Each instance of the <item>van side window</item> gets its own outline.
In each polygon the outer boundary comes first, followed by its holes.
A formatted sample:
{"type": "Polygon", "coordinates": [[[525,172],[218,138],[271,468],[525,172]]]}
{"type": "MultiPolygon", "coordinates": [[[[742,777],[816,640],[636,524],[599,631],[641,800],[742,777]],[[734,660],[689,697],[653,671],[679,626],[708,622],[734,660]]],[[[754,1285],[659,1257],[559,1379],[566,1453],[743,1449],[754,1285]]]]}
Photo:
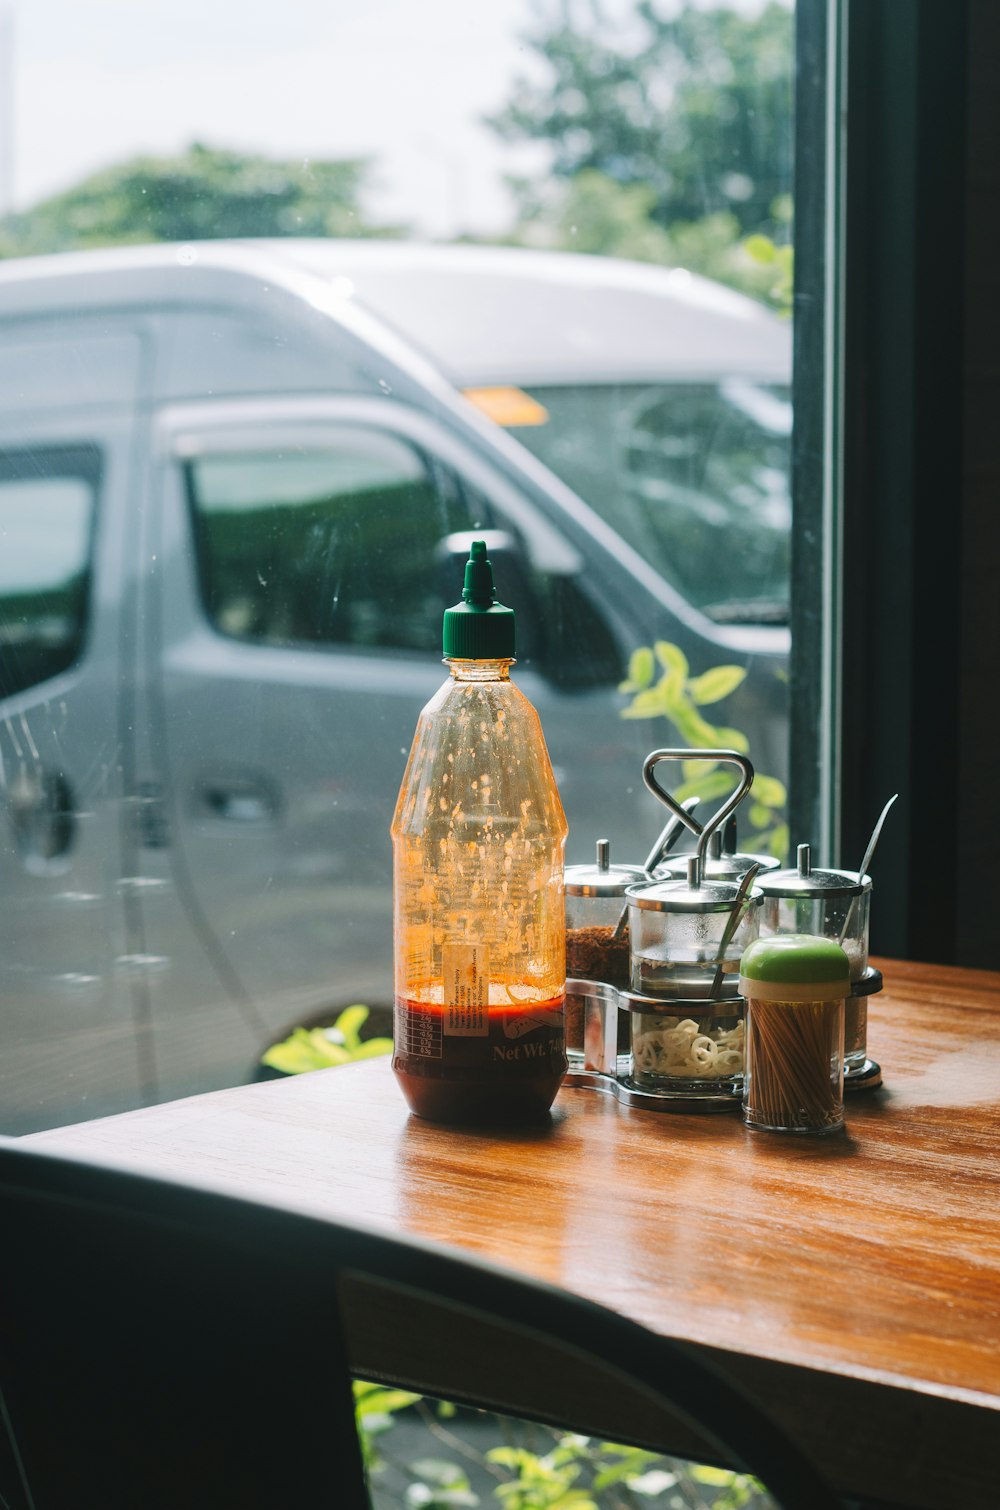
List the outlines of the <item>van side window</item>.
{"type": "Polygon", "coordinates": [[[85,643],[100,468],[99,454],[94,447],[29,448],[0,452],[0,698],[21,692],[66,670],[80,657],[85,643]]]}
{"type": "Polygon", "coordinates": [[[511,429],[521,442],[566,481],[691,604],[719,624],[785,624],[788,620],[791,524],[790,470],[791,402],[784,385],[733,378],[720,383],[641,383],[612,386],[534,387],[531,396],[544,406],[546,424],[511,429]]]}
{"type": "Polygon", "coordinates": [[[404,440],[373,429],[344,426],[335,445],[324,449],[207,455],[190,462],[186,468],[202,600],[212,625],[223,635],[273,646],[346,646],[434,652],[439,649],[442,611],[461,593],[461,574],[443,546],[447,536],[470,527],[461,491],[432,469],[419,451],[404,440]]]}

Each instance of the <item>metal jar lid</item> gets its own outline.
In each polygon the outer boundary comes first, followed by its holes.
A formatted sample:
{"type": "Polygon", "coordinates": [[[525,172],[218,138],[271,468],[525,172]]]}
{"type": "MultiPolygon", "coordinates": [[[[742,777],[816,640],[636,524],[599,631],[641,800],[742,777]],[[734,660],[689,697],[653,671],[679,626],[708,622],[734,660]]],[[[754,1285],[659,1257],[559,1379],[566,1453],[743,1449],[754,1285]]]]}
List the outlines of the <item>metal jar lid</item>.
{"type": "MultiPolygon", "coordinates": [[[[643,886],[630,886],[626,894],[630,905],[645,910],[682,913],[730,913],[739,898],[741,888],[737,882],[704,881],[694,887],[685,880],[674,879],[643,886]]],[[[749,903],[759,903],[763,894],[760,888],[753,884],[746,898],[749,903]]]]}
{"type": "Polygon", "coordinates": [[[641,866],[610,865],[610,842],[605,839],[598,839],[596,846],[596,863],[592,865],[578,865],[566,867],[564,874],[565,891],[567,895],[589,897],[624,897],[628,888],[636,884],[648,882],[648,876],[641,866]]]}
{"type": "MultiPolygon", "coordinates": [[[[754,865],[759,873],[778,870],[780,862],[775,856],[738,851],[735,814],[727,821],[724,832],[717,829],[711,831],[701,873],[705,879],[716,881],[737,881],[754,865]]],[[[657,876],[683,878],[687,875],[687,855],[679,855],[658,867],[657,876]]]]}
{"type": "Polygon", "coordinates": [[[759,884],[764,895],[770,897],[801,898],[829,898],[857,896],[871,890],[870,876],[841,870],[812,870],[810,845],[804,844],[797,847],[797,868],[776,871],[762,877],[759,884]]]}
{"type": "MultiPolygon", "coordinates": [[[[722,854],[716,858],[709,853],[704,865],[704,876],[706,880],[717,882],[737,882],[752,865],[758,865],[760,874],[777,871],[780,863],[775,857],[750,853],[722,854]]],[[[686,876],[687,855],[681,855],[659,868],[660,875],[680,879],[686,876]]]]}

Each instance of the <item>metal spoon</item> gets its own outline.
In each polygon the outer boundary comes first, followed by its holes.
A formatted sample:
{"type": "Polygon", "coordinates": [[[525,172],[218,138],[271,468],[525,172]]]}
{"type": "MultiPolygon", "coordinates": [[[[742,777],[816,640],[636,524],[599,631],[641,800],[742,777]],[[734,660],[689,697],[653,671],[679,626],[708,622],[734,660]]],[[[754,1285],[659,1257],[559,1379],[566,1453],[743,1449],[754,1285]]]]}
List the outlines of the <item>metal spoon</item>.
{"type": "Polygon", "coordinates": [[[746,905],[745,901],[753,881],[760,868],[760,862],[754,862],[741,877],[731,913],[719,947],[719,962],[709,995],[711,999],[715,1000],[720,989],[724,972],[725,955],[737,928],[746,905]]]}
{"type": "MultiPolygon", "coordinates": [[[[652,881],[654,870],[677,841],[685,825],[677,816],[672,815],[659,835],[642,868],[652,881]]],[[[616,923],[612,937],[614,941],[620,941],[624,934],[628,916],[628,905],[627,901],[616,923]]],[[[690,815],[699,802],[699,797],[690,797],[681,804],[685,812],[690,815]]]]}
{"type": "MultiPolygon", "coordinates": [[[[898,797],[898,792],[888,799],[876,823],[862,861],[858,876],[860,882],[866,873],[870,864],[886,818],[891,807],[898,797]]],[[[855,897],[849,906],[841,932],[837,942],[842,946],[849,929],[856,901],[855,897]]]]}

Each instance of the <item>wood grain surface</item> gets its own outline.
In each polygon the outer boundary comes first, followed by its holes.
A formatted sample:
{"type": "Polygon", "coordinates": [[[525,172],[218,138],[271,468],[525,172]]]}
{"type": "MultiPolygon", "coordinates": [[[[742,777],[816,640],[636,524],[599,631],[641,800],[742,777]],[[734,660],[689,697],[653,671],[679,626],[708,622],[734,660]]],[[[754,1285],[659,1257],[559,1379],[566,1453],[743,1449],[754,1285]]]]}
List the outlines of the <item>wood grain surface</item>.
{"type": "MultiPolygon", "coordinates": [[[[869,1004],[869,1053],[882,1064],[885,1088],[848,1099],[846,1135],[823,1140],[749,1132],[736,1115],[703,1117],[630,1110],[587,1089],[561,1091],[549,1127],[530,1133],[458,1132],[411,1119],[384,1059],[224,1092],[36,1135],[28,1141],[295,1203],[303,1207],[454,1245],[618,1309],[652,1329],[700,1345],[796,1431],[842,1491],[934,1510],[1000,1505],[995,1466],[1000,1439],[1000,974],[880,960],[886,989],[869,1004]]],[[[653,1441],[661,1429],[641,1419],[641,1408],[583,1378],[569,1388],[554,1369],[526,1380],[522,1359],[502,1369],[488,1339],[450,1338],[441,1318],[391,1315],[359,1303],[353,1328],[359,1370],[637,1440],[653,1441]]]]}

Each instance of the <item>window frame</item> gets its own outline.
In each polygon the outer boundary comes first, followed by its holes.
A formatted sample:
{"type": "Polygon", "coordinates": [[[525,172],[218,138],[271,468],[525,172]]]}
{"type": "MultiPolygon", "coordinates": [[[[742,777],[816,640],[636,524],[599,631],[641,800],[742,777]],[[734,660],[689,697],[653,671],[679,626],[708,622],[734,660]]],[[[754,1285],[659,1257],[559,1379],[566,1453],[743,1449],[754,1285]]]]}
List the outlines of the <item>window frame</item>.
{"type": "Polygon", "coordinates": [[[841,546],[842,510],[840,454],[842,439],[843,222],[841,213],[846,152],[843,100],[845,84],[846,8],[836,0],[796,0],[794,231],[792,498],[790,695],[789,700],[789,827],[793,844],[808,841],[827,864],[836,861],[839,841],[842,706],[840,640],[842,612],[841,546]]]}
{"type": "Polygon", "coordinates": [[[966,245],[970,166],[966,152],[970,28],[977,0],[797,0],[795,357],[794,361],[791,820],[793,838],[818,844],[823,861],[856,868],[886,798],[900,793],[878,855],[879,900],[872,921],[872,951],[902,957],[958,960],[962,881],[959,772],[968,760],[961,693],[963,532],[969,503],[963,483],[963,431],[967,392],[963,348],[968,319],[966,245]],[[950,814],[930,865],[920,856],[934,832],[928,815],[940,803],[950,814]]]}

